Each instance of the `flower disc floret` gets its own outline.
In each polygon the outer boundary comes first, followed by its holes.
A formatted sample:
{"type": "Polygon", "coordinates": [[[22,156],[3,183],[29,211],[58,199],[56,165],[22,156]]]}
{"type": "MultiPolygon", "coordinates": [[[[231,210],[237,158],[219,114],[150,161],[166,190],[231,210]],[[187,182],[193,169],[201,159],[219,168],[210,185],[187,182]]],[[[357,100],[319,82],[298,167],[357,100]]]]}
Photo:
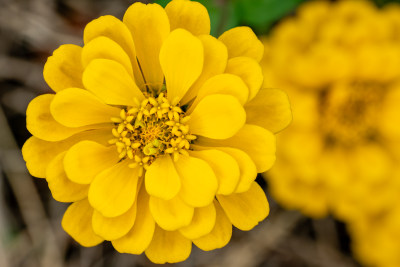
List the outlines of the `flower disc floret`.
{"type": "Polygon", "coordinates": [[[195,135],[190,134],[188,122],[191,116],[186,116],[184,111],[177,104],[172,105],[163,92],[155,98],[151,96],[145,99],[141,102],[135,99],[136,106],[131,106],[121,109],[119,116],[110,119],[116,124],[112,130],[112,134],[114,138],[109,140],[109,144],[115,144],[121,160],[128,159],[136,161],[128,166],[135,169],[138,165],[147,169],[156,158],[166,154],[171,154],[175,162],[179,160],[179,155],[189,156],[188,150],[192,141],[196,139],[195,135]]]}

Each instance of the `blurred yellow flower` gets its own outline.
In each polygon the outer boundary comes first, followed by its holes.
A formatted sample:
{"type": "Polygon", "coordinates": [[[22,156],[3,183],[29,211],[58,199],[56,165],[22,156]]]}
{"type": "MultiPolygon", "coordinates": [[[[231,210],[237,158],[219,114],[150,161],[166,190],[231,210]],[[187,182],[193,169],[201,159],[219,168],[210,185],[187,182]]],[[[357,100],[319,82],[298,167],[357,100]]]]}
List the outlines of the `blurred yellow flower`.
{"type": "Polygon", "coordinates": [[[63,202],[73,202],[66,211],[62,223],[64,230],[83,246],[94,246],[105,240],[111,241],[116,250],[123,253],[140,254],[144,252],[151,261],[159,263],[184,261],[190,255],[192,243],[206,251],[223,247],[230,241],[233,225],[242,230],[250,230],[268,215],[269,208],[265,193],[255,181],[257,173],[268,171],[275,161],[275,133],[286,127],[292,118],[287,97],[283,92],[275,89],[261,89],[263,78],[260,62],[265,48],[248,27],[235,28],[226,32],[217,39],[210,35],[210,21],[206,8],[197,2],[174,0],[164,8],[156,4],[134,3],[126,12],[122,22],[113,16],[104,16],[89,23],[84,30],[84,46],[64,45],[58,48],[48,60],[44,68],[44,79],[56,93],[37,96],[27,108],[27,128],[34,135],[23,146],[23,155],[32,176],[46,178],[54,199],[63,202]]]}
{"type": "Polygon", "coordinates": [[[400,218],[398,207],[400,200],[399,164],[400,118],[400,12],[399,6],[388,6],[381,11],[367,1],[315,1],[304,4],[298,11],[297,16],[287,19],[277,26],[269,39],[265,41],[266,51],[263,62],[266,87],[286,88],[293,107],[293,125],[278,138],[279,146],[277,163],[273,169],[265,175],[269,183],[272,195],[287,208],[300,210],[311,217],[321,217],[332,211],[339,219],[349,222],[355,246],[355,252],[366,262],[376,266],[400,266],[399,244],[400,224],[392,221],[392,217],[400,218]]]}

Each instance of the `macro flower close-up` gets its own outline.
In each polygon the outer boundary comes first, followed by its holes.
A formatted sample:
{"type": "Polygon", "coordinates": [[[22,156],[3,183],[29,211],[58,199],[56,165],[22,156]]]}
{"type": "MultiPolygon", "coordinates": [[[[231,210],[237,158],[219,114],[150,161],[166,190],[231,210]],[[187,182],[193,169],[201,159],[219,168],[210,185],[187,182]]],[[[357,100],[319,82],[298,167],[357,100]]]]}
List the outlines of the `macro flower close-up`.
{"type": "Polygon", "coordinates": [[[277,86],[288,93],[293,109],[293,123],[278,139],[277,163],[265,176],[272,196],[286,208],[299,210],[310,217],[321,218],[331,214],[348,225],[354,253],[367,266],[400,266],[399,241],[400,227],[399,223],[400,183],[399,177],[400,156],[399,152],[400,128],[399,120],[400,78],[400,5],[392,4],[379,9],[370,1],[312,1],[301,6],[296,15],[281,22],[265,40],[266,51],[263,63],[266,87],[277,86]]]}
{"type": "Polygon", "coordinates": [[[46,62],[43,72],[44,79],[54,93],[40,95],[31,101],[26,112],[27,128],[32,135],[23,146],[23,156],[30,174],[39,178],[45,178],[54,199],[61,202],[71,202],[62,219],[62,228],[82,246],[91,247],[109,240],[119,253],[144,254],[154,263],[179,262],[189,258],[193,244],[202,250],[207,251],[224,247],[231,240],[232,226],[244,231],[249,231],[268,216],[269,206],[265,193],[255,180],[258,174],[268,171],[275,162],[275,134],[285,128],[292,120],[288,98],[282,90],[262,87],[264,78],[260,64],[265,48],[249,27],[236,27],[215,38],[210,35],[210,19],[206,8],[198,2],[183,0],[173,0],[164,8],[157,4],[134,3],[126,11],[122,20],[109,15],[91,21],[84,29],[82,46],[71,44],[61,45],[46,62]]]}

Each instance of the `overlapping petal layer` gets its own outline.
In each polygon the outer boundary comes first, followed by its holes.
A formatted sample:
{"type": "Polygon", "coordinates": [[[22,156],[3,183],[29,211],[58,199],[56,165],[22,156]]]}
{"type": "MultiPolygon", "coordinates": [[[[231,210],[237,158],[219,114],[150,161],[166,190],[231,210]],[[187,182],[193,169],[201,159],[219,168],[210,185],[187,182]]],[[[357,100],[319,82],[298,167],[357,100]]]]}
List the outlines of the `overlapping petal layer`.
{"type": "Polygon", "coordinates": [[[204,58],[204,50],[200,40],[185,30],[177,29],[168,36],[162,46],[160,52],[160,61],[161,67],[165,76],[166,84],[168,91],[168,98],[170,101],[179,102],[200,75],[203,67],[204,58]]]}
{"type": "Polygon", "coordinates": [[[84,30],[84,46],[66,45],[61,47],[49,58],[44,70],[45,81],[57,93],[40,96],[33,100],[27,109],[27,128],[33,135],[23,146],[23,156],[32,175],[46,179],[54,198],[63,202],[73,202],[67,210],[62,221],[62,226],[71,237],[84,246],[94,246],[105,240],[111,241],[115,249],[122,253],[140,254],[144,252],[153,263],[179,262],[189,257],[193,244],[206,251],[223,247],[231,240],[233,225],[243,230],[250,230],[268,215],[269,208],[264,192],[254,181],[258,173],[270,168],[275,159],[275,139],[273,133],[282,130],[290,121],[290,109],[286,96],[279,90],[260,90],[263,79],[259,63],[264,47],[248,27],[232,29],[218,39],[210,36],[210,20],[206,9],[201,3],[185,0],[172,0],[164,10],[160,5],[135,3],[128,8],[122,21],[112,16],[103,16],[89,23],[84,30]]]}
{"type": "Polygon", "coordinates": [[[83,69],[81,63],[81,58],[82,48],[75,45],[70,44],[66,45],[63,45],[54,51],[52,56],[48,58],[43,71],[43,75],[46,82],[50,87],[53,91],[58,92],[64,89],[72,87],[82,87],[82,73],[83,69]]]}
{"type": "MultiPolygon", "coordinates": [[[[156,86],[158,89],[163,83],[164,75],[161,69],[159,59],[159,55],[162,44],[170,32],[170,24],[166,12],[158,4],[151,4],[147,5],[137,2],[130,6],[125,13],[123,20],[124,24],[128,27],[136,48],[137,61],[139,62],[145,84],[156,86]]],[[[139,87],[143,90],[145,88],[139,87]]]]}

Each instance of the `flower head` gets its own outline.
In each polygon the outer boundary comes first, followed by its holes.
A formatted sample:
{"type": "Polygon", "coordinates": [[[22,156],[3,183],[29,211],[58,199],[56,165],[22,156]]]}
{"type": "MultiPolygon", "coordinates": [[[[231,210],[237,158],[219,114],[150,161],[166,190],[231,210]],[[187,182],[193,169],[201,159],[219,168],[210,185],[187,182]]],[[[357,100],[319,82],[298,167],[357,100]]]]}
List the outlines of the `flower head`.
{"type": "Polygon", "coordinates": [[[267,175],[272,195],[287,207],[300,210],[305,214],[315,217],[322,217],[330,212],[345,222],[350,223],[356,251],[362,260],[374,266],[400,266],[398,237],[400,233],[399,223],[396,227],[387,221],[400,216],[397,206],[400,202],[398,141],[400,137],[399,117],[400,75],[400,10],[398,6],[388,6],[380,10],[367,1],[354,1],[316,1],[305,4],[299,9],[298,16],[288,19],[279,25],[266,43],[265,71],[267,86],[280,86],[286,89],[292,101],[294,121],[290,128],[279,137],[282,145],[279,151],[277,164],[267,175]]]}
{"type": "Polygon", "coordinates": [[[56,93],[37,96],[27,108],[27,127],[33,135],[23,146],[23,156],[32,175],[46,179],[54,198],[63,202],[73,202],[65,213],[62,223],[64,230],[83,246],[94,246],[106,240],[110,240],[118,252],[137,254],[145,253],[151,261],[158,263],[183,261],[190,255],[192,243],[204,250],[211,250],[225,246],[230,241],[233,225],[242,230],[250,230],[266,217],[269,211],[268,203],[262,188],[254,181],[257,173],[267,171],[275,161],[275,133],[285,128],[292,118],[286,95],[277,89],[260,89],[264,78],[259,63],[263,55],[263,45],[248,27],[239,27],[228,31],[217,39],[209,35],[210,23],[207,11],[200,3],[182,0],[173,0],[163,9],[160,5],[135,3],[126,12],[122,22],[113,16],[104,16],[89,23],[84,30],[84,46],[64,45],[58,48],[48,60],[44,68],[44,79],[56,93]]]}

